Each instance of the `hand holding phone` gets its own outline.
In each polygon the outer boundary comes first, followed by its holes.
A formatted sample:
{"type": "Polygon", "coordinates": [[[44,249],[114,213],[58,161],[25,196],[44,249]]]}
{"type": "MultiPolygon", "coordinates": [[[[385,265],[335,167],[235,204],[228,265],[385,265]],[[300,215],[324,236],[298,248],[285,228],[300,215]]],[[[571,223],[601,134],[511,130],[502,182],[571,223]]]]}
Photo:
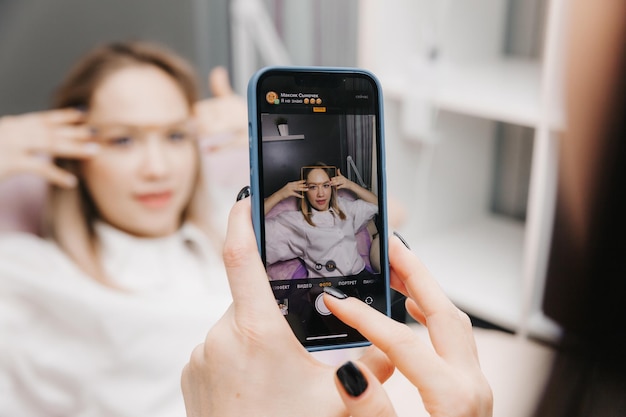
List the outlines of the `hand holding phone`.
{"type": "Polygon", "coordinates": [[[382,106],[382,93],[378,82],[372,74],[359,69],[274,67],[261,70],[250,81],[248,92],[250,143],[252,215],[259,248],[277,304],[301,343],[310,350],[358,346],[369,343],[362,335],[333,316],[324,304],[322,293],[325,287],[335,287],[389,315],[389,269],[388,265],[382,106]]]}
{"type": "MultiPolygon", "coordinates": [[[[181,385],[188,415],[229,417],[255,415],[314,417],[337,415],[370,416],[375,408],[385,415],[395,415],[391,404],[381,384],[388,379],[397,367],[417,389],[425,409],[432,413],[443,410],[446,415],[458,415],[474,409],[474,415],[482,417],[492,416],[492,394],[486,379],[481,373],[469,318],[453,305],[427,270],[399,239],[390,239],[390,260],[396,289],[410,296],[409,309],[415,319],[423,323],[420,333],[428,331],[432,344],[406,326],[382,315],[355,299],[327,289],[326,301],[334,313],[369,336],[377,348],[364,350],[364,354],[354,363],[349,362],[339,368],[319,361],[305,351],[276,307],[274,296],[266,281],[264,268],[256,252],[256,243],[250,222],[250,199],[236,204],[231,211],[224,251],[224,261],[233,298],[233,305],[209,332],[204,342],[196,347],[182,373],[181,385]],[[426,322],[424,312],[434,319],[426,322]],[[337,387],[330,382],[336,374],[337,387]]],[[[415,397],[415,412],[419,412],[421,402],[415,397]]],[[[405,396],[405,403],[414,399],[405,396]]]]}

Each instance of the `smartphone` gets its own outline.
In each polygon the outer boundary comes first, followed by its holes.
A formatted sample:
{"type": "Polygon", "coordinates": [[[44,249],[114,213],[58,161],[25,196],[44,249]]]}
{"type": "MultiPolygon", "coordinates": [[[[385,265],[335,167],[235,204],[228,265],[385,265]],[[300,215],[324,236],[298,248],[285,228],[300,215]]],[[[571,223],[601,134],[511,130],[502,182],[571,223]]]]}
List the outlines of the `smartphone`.
{"type": "Polygon", "coordinates": [[[252,215],[259,249],[277,305],[302,344],[310,351],[338,348],[363,346],[369,343],[360,333],[341,322],[323,304],[324,287],[334,287],[365,302],[386,315],[390,315],[390,303],[384,137],[383,132],[383,101],[381,87],[374,75],[362,69],[314,67],[269,67],[259,71],[251,78],[248,88],[252,215]]]}

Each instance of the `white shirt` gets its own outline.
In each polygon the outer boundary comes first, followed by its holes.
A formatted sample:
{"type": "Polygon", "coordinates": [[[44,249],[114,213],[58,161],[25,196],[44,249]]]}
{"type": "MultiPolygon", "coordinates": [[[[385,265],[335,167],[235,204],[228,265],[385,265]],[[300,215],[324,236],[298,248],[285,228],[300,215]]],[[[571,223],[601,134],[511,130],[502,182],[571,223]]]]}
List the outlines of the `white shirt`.
{"type": "Polygon", "coordinates": [[[311,218],[315,226],[308,224],[300,211],[285,211],[275,217],[266,219],[265,228],[266,252],[266,262],[270,264],[299,257],[306,263],[310,278],[356,275],[365,268],[365,263],[359,254],[357,249],[356,234],[378,211],[377,205],[359,199],[352,201],[338,196],[337,203],[346,216],[346,220],[341,220],[334,210],[318,211],[313,208],[311,218]],[[329,262],[333,264],[331,268],[327,268],[329,262]]]}
{"type": "Polygon", "coordinates": [[[195,346],[203,341],[208,331],[230,304],[231,299],[222,261],[203,233],[187,224],[173,236],[155,239],[137,238],[100,223],[96,229],[102,244],[102,258],[108,277],[128,292],[107,288],[81,272],[54,243],[27,234],[13,234],[0,237],[0,393],[0,416],[102,416],[165,417],[185,415],[180,383],[181,372],[195,346]]]}

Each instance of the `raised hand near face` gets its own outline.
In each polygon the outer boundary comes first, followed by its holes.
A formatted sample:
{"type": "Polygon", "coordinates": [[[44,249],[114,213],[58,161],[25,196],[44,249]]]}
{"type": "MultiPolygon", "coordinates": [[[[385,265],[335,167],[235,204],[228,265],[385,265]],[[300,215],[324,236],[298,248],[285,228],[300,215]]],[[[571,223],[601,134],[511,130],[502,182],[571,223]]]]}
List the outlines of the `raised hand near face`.
{"type": "Polygon", "coordinates": [[[0,118],[0,180],[19,173],[33,173],[41,176],[51,183],[63,187],[73,187],[76,183],[76,178],[70,173],[54,165],[53,158],[58,157],[80,159],[86,159],[98,152],[98,145],[93,140],[90,128],[84,122],[86,117],[82,111],[75,109],[62,109],[30,113],[16,116],[7,116],[0,118]]]}

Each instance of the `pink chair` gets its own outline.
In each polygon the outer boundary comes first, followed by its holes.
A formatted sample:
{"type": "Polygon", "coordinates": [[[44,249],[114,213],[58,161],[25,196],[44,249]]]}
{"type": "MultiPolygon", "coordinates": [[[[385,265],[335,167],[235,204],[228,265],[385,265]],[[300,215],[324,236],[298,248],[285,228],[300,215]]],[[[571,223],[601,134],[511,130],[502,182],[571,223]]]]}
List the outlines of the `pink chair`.
{"type": "Polygon", "coordinates": [[[47,187],[45,180],[33,175],[17,175],[17,176],[4,180],[0,184],[0,232],[24,232],[37,234],[41,234],[41,226],[46,199],[47,187]]]}
{"type": "MultiPolygon", "coordinates": [[[[308,272],[302,259],[298,258],[282,261],[267,265],[267,270],[270,280],[283,280],[308,278],[308,272]]],[[[372,238],[366,226],[358,231],[356,236],[358,253],[363,258],[367,270],[371,272],[375,272],[371,262],[370,253],[372,245],[372,238]]],[[[285,211],[298,211],[298,202],[296,197],[290,197],[278,203],[267,215],[266,218],[272,218],[285,211]]],[[[339,195],[343,198],[354,200],[355,196],[351,192],[344,190],[339,190],[339,195]]]]}

